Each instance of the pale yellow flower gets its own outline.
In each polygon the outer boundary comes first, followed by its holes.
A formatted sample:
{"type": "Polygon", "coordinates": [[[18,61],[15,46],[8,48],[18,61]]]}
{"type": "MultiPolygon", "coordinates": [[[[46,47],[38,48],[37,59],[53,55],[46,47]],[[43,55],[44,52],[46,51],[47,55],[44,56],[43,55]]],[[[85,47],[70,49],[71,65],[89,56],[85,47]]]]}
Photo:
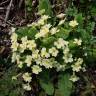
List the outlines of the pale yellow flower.
{"type": "Polygon", "coordinates": [[[47,26],[43,26],[40,31],[40,33],[41,33],[45,35],[49,32],[49,28],[47,26]]]}
{"type": "Polygon", "coordinates": [[[62,19],[66,14],[62,13],[61,13],[57,15],[57,19],[58,18],[62,19]]]}
{"type": "Polygon", "coordinates": [[[42,15],[41,18],[36,22],[38,23],[34,25],[40,26],[44,25],[46,20],[51,17],[47,16],[49,15],[42,15]]]}
{"type": "Polygon", "coordinates": [[[80,71],[82,67],[81,66],[80,64],[75,64],[71,66],[73,71],[76,72],[74,71],[79,72],[80,71]]]}
{"type": "Polygon", "coordinates": [[[64,48],[63,51],[64,54],[68,54],[70,50],[69,50],[68,46],[64,48]]]}
{"type": "Polygon", "coordinates": [[[27,36],[21,38],[22,43],[19,45],[20,49],[20,51],[22,54],[27,47],[27,36]]]}
{"type": "Polygon", "coordinates": [[[11,38],[12,43],[13,42],[17,42],[17,37],[18,37],[16,33],[12,33],[11,38]]]}
{"type": "Polygon", "coordinates": [[[50,31],[51,35],[53,35],[58,32],[60,31],[55,27],[53,27],[53,29],[52,27],[50,31]]]}
{"type": "Polygon", "coordinates": [[[37,49],[38,50],[34,50],[32,53],[32,57],[33,59],[37,59],[40,55],[39,54],[39,50],[37,49]]]}
{"type": "Polygon", "coordinates": [[[83,59],[82,58],[78,58],[78,59],[75,63],[74,65],[71,65],[72,69],[74,72],[78,72],[82,69],[81,64],[83,63],[83,59]]]}
{"type": "Polygon", "coordinates": [[[47,69],[54,67],[51,65],[53,65],[52,61],[49,59],[44,59],[42,60],[42,64],[45,68],[49,68],[47,69]]]}
{"type": "Polygon", "coordinates": [[[28,40],[27,43],[27,48],[32,51],[35,47],[36,49],[36,45],[35,40],[28,40]]]}
{"type": "Polygon", "coordinates": [[[31,90],[31,86],[28,84],[30,83],[26,84],[23,84],[23,89],[27,90],[25,91],[30,91],[31,90]]]}
{"type": "Polygon", "coordinates": [[[16,29],[17,28],[11,27],[11,32],[14,33],[16,29]]]}
{"type": "Polygon", "coordinates": [[[25,64],[26,63],[28,67],[30,67],[32,63],[32,56],[31,55],[27,55],[25,60],[25,64]]]}
{"type": "Polygon", "coordinates": [[[22,43],[24,44],[20,44],[19,46],[20,50],[19,48],[20,52],[21,53],[25,52],[24,51],[27,47],[27,43],[22,43]]]}
{"type": "Polygon", "coordinates": [[[79,64],[77,63],[82,64],[83,62],[83,58],[78,58],[76,64],[79,64]]]}
{"type": "Polygon", "coordinates": [[[24,62],[20,61],[17,63],[19,68],[22,68],[23,67],[23,63],[24,62]]]}
{"type": "Polygon", "coordinates": [[[38,65],[42,65],[42,59],[39,54],[38,58],[35,59],[36,64],[38,65]]]}
{"type": "Polygon", "coordinates": [[[42,15],[40,19],[39,19],[37,23],[40,27],[40,25],[44,25],[45,21],[46,20],[50,17],[47,15],[42,15]]]}
{"type": "Polygon", "coordinates": [[[41,67],[37,65],[33,65],[32,68],[32,72],[35,74],[39,74],[42,70],[42,68],[41,67]]]}
{"type": "Polygon", "coordinates": [[[59,49],[63,48],[69,44],[69,42],[64,40],[61,38],[59,38],[55,43],[54,41],[54,45],[59,49]]]}
{"type": "MultiPolygon", "coordinates": [[[[63,47],[65,45],[61,42],[59,42],[59,40],[55,42],[54,41],[54,45],[59,49],[63,47]]],[[[63,39],[62,40],[63,42],[63,39]]]]}
{"type": "Polygon", "coordinates": [[[22,75],[22,76],[25,82],[31,82],[32,78],[30,75],[31,74],[27,72],[22,75]]]}
{"type": "Polygon", "coordinates": [[[46,57],[46,58],[50,57],[50,55],[46,50],[46,48],[42,48],[41,51],[41,57],[46,57]]]}
{"type": "Polygon", "coordinates": [[[64,20],[60,20],[58,25],[60,25],[64,24],[64,23],[66,19],[66,17],[64,20]]]}
{"type": "Polygon", "coordinates": [[[53,47],[49,49],[49,53],[53,56],[56,57],[58,55],[59,51],[54,47],[53,47]]]}
{"type": "Polygon", "coordinates": [[[75,82],[79,80],[79,76],[78,78],[75,74],[73,74],[70,79],[72,82],[75,82]]]}
{"type": "Polygon", "coordinates": [[[65,63],[69,63],[73,62],[72,54],[68,53],[70,54],[65,54],[63,57],[65,63]]]}
{"type": "Polygon", "coordinates": [[[17,76],[12,76],[12,80],[17,80],[17,76]]]}
{"type": "Polygon", "coordinates": [[[15,58],[16,58],[17,65],[20,61],[20,55],[18,53],[15,58]]]}
{"type": "Polygon", "coordinates": [[[13,42],[11,46],[13,52],[16,51],[17,51],[19,44],[20,43],[14,42],[13,42]]]}
{"type": "Polygon", "coordinates": [[[42,14],[41,19],[46,20],[51,17],[47,16],[49,15],[43,15],[42,14]]]}
{"type": "Polygon", "coordinates": [[[39,31],[35,36],[36,39],[40,38],[41,36],[42,38],[42,35],[39,31]]]}
{"type": "Polygon", "coordinates": [[[85,72],[86,72],[86,68],[84,67],[82,67],[82,71],[85,72]]]}
{"type": "Polygon", "coordinates": [[[20,60],[20,55],[17,55],[16,58],[17,62],[17,66],[20,68],[24,67],[23,66],[23,62],[21,61],[20,60]]]}
{"type": "Polygon", "coordinates": [[[17,53],[15,52],[13,52],[12,57],[12,62],[15,62],[16,60],[17,53]]]}
{"type": "Polygon", "coordinates": [[[41,15],[44,14],[45,10],[46,9],[41,9],[43,10],[39,10],[39,13],[38,11],[37,15],[41,15]]]}
{"type": "Polygon", "coordinates": [[[80,39],[74,39],[74,42],[73,43],[77,44],[79,47],[82,43],[82,40],[80,39]]]}
{"type": "Polygon", "coordinates": [[[47,36],[49,32],[49,28],[52,26],[49,24],[45,24],[47,25],[42,26],[40,30],[40,32],[38,32],[35,36],[36,39],[38,39],[38,38],[47,36]]]}
{"type": "Polygon", "coordinates": [[[88,53],[84,53],[84,56],[88,56],[88,53]]]}
{"type": "Polygon", "coordinates": [[[38,23],[37,22],[33,22],[33,23],[26,25],[29,27],[36,26],[34,27],[38,26],[38,23]]]}
{"type": "Polygon", "coordinates": [[[44,25],[44,20],[40,18],[37,23],[39,26],[42,25],[44,25]]]}
{"type": "Polygon", "coordinates": [[[66,67],[66,65],[60,65],[60,63],[57,67],[57,71],[65,71],[66,67]]]}
{"type": "Polygon", "coordinates": [[[73,20],[69,22],[69,25],[72,27],[74,27],[78,25],[78,22],[75,20],[73,20]]]}
{"type": "Polygon", "coordinates": [[[25,42],[27,43],[27,39],[28,41],[27,36],[21,38],[22,43],[26,43],[25,42]]]}

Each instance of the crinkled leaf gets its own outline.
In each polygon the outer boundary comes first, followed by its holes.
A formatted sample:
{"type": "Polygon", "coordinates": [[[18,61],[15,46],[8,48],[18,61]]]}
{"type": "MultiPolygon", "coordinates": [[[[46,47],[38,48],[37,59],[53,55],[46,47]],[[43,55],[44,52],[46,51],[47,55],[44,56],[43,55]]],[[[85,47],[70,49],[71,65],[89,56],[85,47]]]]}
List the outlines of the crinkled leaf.
{"type": "Polygon", "coordinates": [[[81,13],[79,15],[78,13],[75,17],[75,18],[79,24],[79,26],[83,26],[83,21],[84,19],[81,13]]]}
{"type": "Polygon", "coordinates": [[[93,31],[95,26],[95,22],[90,22],[89,24],[88,22],[87,31],[89,34],[93,32],[91,31],[93,31]]]}
{"type": "Polygon", "coordinates": [[[49,0],[39,0],[38,10],[41,11],[39,10],[45,9],[45,14],[48,15],[52,16],[52,12],[51,5],[49,0]]]}
{"type": "Polygon", "coordinates": [[[18,36],[19,40],[20,39],[23,37],[28,35],[28,32],[29,28],[27,27],[23,27],[18,29],[17,28],[16,32],[18,36]]]}
{"type": "Polygon", "coordinates": [[[54,46],[53,45],[53,44],[56,39],[55,37],[51,36],[52,37],[47,37],[42,40],[42,45],[48,47],[54,46]]]}
{"type": "Polygon", "coordinates": [[[30,39],[34,39],[37,32],[37,29],[34,27],[33,27],[29,29],[28,32],[28,36],[30,39]]]}
{"type": "MultiPolygon", "coordinates": [[[[3,75],[1,79],[0,77],[0,96],[20,96],[24,96],[23,92],[25,91],[20,87],[22,82],[23,81],[18,80],[20,79],[16,80],[12,80],[12,76],[16,76],[17,74],[16,66],[12,66],[11,64],[10,68],[7,69],[6,72],[5,71],[3,75]],[[11,91],[10,92],[10,90],[11,90],[11,91]],[[21,95],[21,94],[22,94],[23,95],[21,95]]],[[[8,63],[7,62],[7,64],[8,64],[8,63]]]]}
{"type": "Polygon", "coordinates": [[[41,73],[40,76],[40,84],[41,88],[45,91],[45,93],[49,95],[53,95],[54,89],[53,83],[52,83],[50,79],[49,72],[47,71],[45,71],[41,73]]]}
{"type": "Polygon", "coordinates": [[[61,28],[59,32],[55,34],[57,38],[60,38],[67,39],[69,35],[70,31],[66,29],[62,28],[61,28]]]}
{"type": "Polygon", "coordinates": [[[66,73],[59,75],[58,85],[58,89],[62,95],[63,96],[70,96],[70,95],[72,91],[72,82],[68,79],[70,79],[70,74],[66,73]]]}
{"type": "Polygon", "coordinates": [[[68,7],[70,8],[66,8],[66,11],[65,11],[68,16],[73,16],[77,15],[78,10],[74,7],[72,8],[68,7]]]}
{"type": "Polygon", "coordinates": [[[18,28],[20,29],[16,30],[17,35],[18,33],[18,38],[20,39],[25,36],[26,36],[30,39],[34,39],[36,32],[37,34],[37,29],[34,27],[28,28],[30,27],[25,27],[21,28],[18,28]]]}
{"type": "Polygon", "coordinates": [[[74,47],[75,49],[76,45],[73,40],[70,40],[69,43],[69,48],[73,49],[74,47]]]}
{"type": "Polygon", "coordinates": [[[53,85],[49,80],[47,83],[42,80],[41,79],[40,84],[43,90],[44,89],[46,93],[46,94],[51,95],[53,95],[54,89],[53,85]]]}
{"type": "Polygon", "coordinates": [[[96,16],[96,4],[93,5],[92,3],[92,6],[89,8],[91,8],[90,13],[91,11],[92,16],[96,16]]]}

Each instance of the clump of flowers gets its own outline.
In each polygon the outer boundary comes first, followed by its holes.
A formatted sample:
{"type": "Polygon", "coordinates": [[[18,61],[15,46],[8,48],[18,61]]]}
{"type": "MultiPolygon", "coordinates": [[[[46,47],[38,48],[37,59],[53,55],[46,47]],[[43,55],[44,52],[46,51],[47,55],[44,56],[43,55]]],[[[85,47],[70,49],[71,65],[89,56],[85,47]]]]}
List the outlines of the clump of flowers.
{"type": "MultiPolygon", "coordinates": [[[[41,72],[46,69],[49,70],[55,70],[58,72],[66,71],[66,69],[68,69],[72,71],[70,72],[72,75],[70,78],[70,80],[74,82],[78,80],[79,79],[75,74],[81,70],[82,70],[84,63],[82,56],[79,57],[77,52],[74,51],[77,50],[81,48],[83,42],[81,38],[75,37],[73,39],[67,38],[69,37],[68,35],[66,39],[64,36],[62,36],[66,34],[63,34],[64,30],[68,30],[67,29],[65,26],[67,23],[69,27],[69,29],[71,28],[70,34],[73,29],[74,28],[78,27],[79,24],[75,19],[66,23],[66,16],[65,14],[61,14],[57,16],[58,20],[59,18],[60,20],[58,24],[55,25],[48,21],[48,20],[52,18],[46,15],[41,15],[41,18],[38,19],[38,21],[31,23],[33,24],[28,25],[28,28],[34,28],[36,31],[33,37],[31,38],[30,39],[28,33],[27,35],[20,38],[19,39],[19,35],[14,31],[12,34],[11,38],[12,46],[11,45],[12,53],[12,62],[16,62],[18,67],[22,69],[20,70],[28,68],[28,70],[23,70],[22,73],[22,79],[24,80],[25,84],[23,84],[23,88],[28,91],[32,89],[31,88],[32,77],[33,79],[32,75],[35,74],[38,76],[41,72]],[[70,46],[72,43],[76,48],[75,50],[71,47],[70,46]],[[64,29],[63,31],[62,33],[61,29],[63,28],[64,29]],[[61,21],[60,17],[61,18],[63,19],[61,21]]],[[[33,31],[30,32],[33,33],[33,31]]]]}

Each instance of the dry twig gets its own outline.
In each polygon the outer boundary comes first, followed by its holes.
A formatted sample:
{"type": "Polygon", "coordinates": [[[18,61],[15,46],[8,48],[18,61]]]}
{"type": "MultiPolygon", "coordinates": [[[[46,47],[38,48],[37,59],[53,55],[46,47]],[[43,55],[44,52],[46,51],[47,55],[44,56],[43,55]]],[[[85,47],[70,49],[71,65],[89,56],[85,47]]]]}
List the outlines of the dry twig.
{"type": "Polygon", "coordinates": [[[6,17],[5,18],[5,22],[8,20],[11,8],[13,1],[14,0],[11,0],[7,8],[6,17]]]}
{"type": "Polygon", "coordinates": [[[20,0],[19,4],[19,8],[21,8],[23,1],[24,0],[20,0]]]}
{"type": "Polygon", "coordinates": [[[1,6],[10,1],[11,0],[5,0],[7,1],[3,1],[0,5],[1,6]]]}

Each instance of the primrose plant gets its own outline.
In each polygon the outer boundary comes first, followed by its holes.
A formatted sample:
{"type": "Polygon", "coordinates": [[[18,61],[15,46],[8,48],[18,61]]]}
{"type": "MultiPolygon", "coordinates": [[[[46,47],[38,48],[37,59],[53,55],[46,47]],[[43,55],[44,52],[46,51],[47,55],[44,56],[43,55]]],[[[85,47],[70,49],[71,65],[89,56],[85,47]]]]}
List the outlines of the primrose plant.
{"type": "Polygon", "coordinates": [[[38,77],[40,73],[45,72],[44,70],[52,70],[56,72],[57,73],[61,73],[67,71],[71,74],[69,80],[75,82],[80,78],[76,75],[79,71],[84,71],[84,65],[85,67],[83,56],[84,58],[84,55],[82,51],[83,49],[83,41],[80,37],[76,32],[77,27],[78,29],[79,24],[75,18],[74,19],[69,21],[67,18],[66,14],[60,13],[62,14],[58,14],[57,16],[53,18],[47,15],[41,14],[39,19],[31,24],[28,24],[25,29],[23,27],[24,32],[18,32],[18,29],[12,28],[12,34],[11,38],[12,46],[11,44],[12,54],[12,62],[16,64],[21,71],[21,78],[22,78],[24,82],[23,87],[25,90],[29,91],[33,88],[32,87],[31,83],[34,77],[34,75],[38,77]]]}

